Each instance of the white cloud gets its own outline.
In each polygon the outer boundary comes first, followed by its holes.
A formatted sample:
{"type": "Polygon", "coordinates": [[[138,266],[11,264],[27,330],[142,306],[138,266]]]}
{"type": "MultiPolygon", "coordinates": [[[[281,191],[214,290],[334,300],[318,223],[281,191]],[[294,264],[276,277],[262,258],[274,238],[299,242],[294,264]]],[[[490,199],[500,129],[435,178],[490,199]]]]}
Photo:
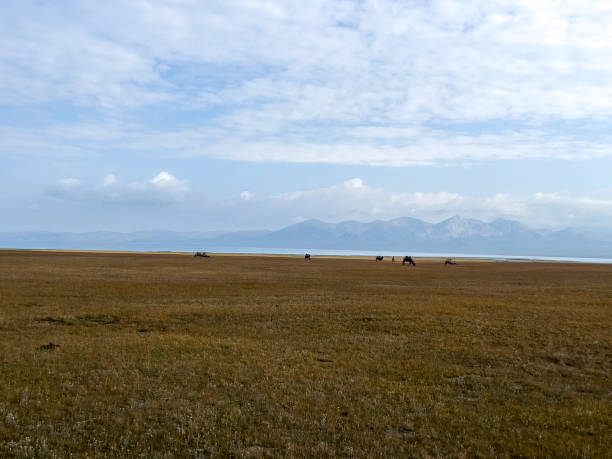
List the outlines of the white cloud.
{"type": "MultiPolygon", "coordinates": [[[[83,2],[43,3],[26,0],[5,8],[0,23],[0,72],[3,76],[0,103],[6,106],[60,102],[118,121],[114,136],[101,139],[95,130],[80,129],[81,133],[27,132],[11,129],[2,146],[4,152],[36,151],[40,154],[105,154],[125,148],[168,155],[200,155],[242,160],[382,164],[395,165],[511,157],[573,158],[612,155],[610,138],[604,129],[594,133],[579,125],[596,121],[605,126],[612,122],[612,6],[604,1],[567,2],[522,0],[466,2],[435,0],[428,2],[398,2],[393,0],[325,2],[274,1],[250,3],[235,0],[204,2],[169,2],[153,6],[140,2],[83,2]],[[132,109],[153,105],[170,120],[168,131],[160,134],[132,109]],[[174,116],[186,110],[203,114],[205,121],[199,127],[174,116]]],[[[68,126],[73,132],[84,126],[68,126]]]]}
{"type": "Polygon", "coordinates": [[[496,194],[482,197],[450,192],[415,192],[393,193],[383,189],[368,186],[359,179],[352,179],[329,187],[286,193],[274,196],[268,202],[264,201],[266,208],[283,214],[288,219],[318,218],[335,222],[353,219],[364,221],[376,219],[389,219],[408,216],[431,221],[438,221],[458,214],[463,216],[487,220],[498,218],[506,218],[520,221],[532,227],[593,226],[612,225],[612,196],[573,196],[561,193],[536,193],[529,195],[496,194]]]}
{"type": "Polygon", "coordinates": [[[115,175],[111,173],[112,174],[108,174],[102,179],[101,184],[102,187],[109,187],[117,183],[117,180],[115,175]]]}
{"type": "Polygon", "coordinates": [[[156,188],[170,193],[183,194],[188,191],[189,186],[187,180],[180,180],[171,174],[165,171],[162,171],[149,181],[156,188]]]}
{"type": "Polygon", "coordinates": [[[251,192],[247,191],[242,191],[240,194],[240,198],[243,200],[247,201],[252,199],[253,198],[253,194],[251,192]]]}
{"type": "Polygon", "coordinates": [[[148,182],[137,182],[124,183],[118,180],[114,174],[108,174],[97,184],[85,184],[74,178],[66,178],[58,180],[56,186],[47,188],[47,194],[59,199],[77,201],[90,201],[117,204],[140,205],[149,205],[170,203],[182,199],[189,190],[187,181],[178,179],[166,171],[162,171],[148,182]]]}
{"type": "Polygon", "coordinates": [[[63,178],[58,180],[58,186],[63,189],[68,190],[78,188],[81,184],[81,183],[78,179],[72,178],[63,178]]]}
{"type": "Polygon", "coordinates": [[[345,196],[343,197],[351,198],[356,196],[363,192],[368,193],[372,190],[365,186],[360,178],[353,178],[339,184],[325,188],[303,191],[296,191],[288,193],[282,193],[273,197],[276,199],[287,201],[294,201],[300,199],[306,199],[345,196]]]}
{"type": "Polygon", "coordinates": [[[344,182],[344,186],[349,189],[360,189],[364,188],[364,186],[363,181],[359,178],[353,178],[355,179],[346,180],[348,181],[344,182]]]}

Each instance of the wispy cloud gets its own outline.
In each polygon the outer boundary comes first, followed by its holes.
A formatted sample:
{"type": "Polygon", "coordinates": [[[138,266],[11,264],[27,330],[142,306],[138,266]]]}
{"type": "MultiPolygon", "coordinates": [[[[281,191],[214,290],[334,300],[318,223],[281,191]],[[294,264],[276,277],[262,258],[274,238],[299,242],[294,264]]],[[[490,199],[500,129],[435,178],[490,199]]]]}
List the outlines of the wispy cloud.
{"type": "Polygon", "coordinates": [[[81,184],[80,180],[73,178],[65,178],[58,180],[57,184],[60,189],[65,190],[73,190],[78,188],[82,185],[81,184]]]}
{"type": "Polygon", "coordinates": [[[100,184],[101,187],[106,188],[111,187],[117,183],[117,179],[115,175],[111,173],[105,176],[102,180],[100,184]]]}
{"type": "Polygon", "coordinates": [[[454,163],[500,159],[524,159],[547,158],[559,160],[582,160],[612,156],[612,135],[603,133],[594,138],[577,138],[570,133],[558,132],[553,139],[545,129],[511,130],[495,133],[450,133],[442,129],[425,127],[413,128],[357,126],[353,129],[344,129],[334,137],[315,141],[300,134],[286,134],[286,138],[275,136],[263,138],[247,138],[241,130],[228,132],[207,126],[180,129],[175,131],[153,130],[144,126],[78,126],[56,125],[51,128],[29,129],[0,129],[4,139],[0,146],[0,154],[16,157],[29,156],[88,157],[120,156],[124,151],[170,158],[190,158],[207,157],[240,161],[263,162],[267,161],[282,162],[401,166],[454,163]]]}
{"type": "Polygon", "coordinates": [[[69,104],[88,116],[63,126],[64,132],[53,132],[54,125],[27,132],[5,126],[1,154],[33,152],[58,155],[94,153],[108,155],[125,148],[169,156],[208,156],[240,160],[346,163],[399,165],[499,158],[588,158],[612,155],[607,128],[612,120],[612,7],[605,2],[575,1],[569,2],[514,0],[499,2],[463,2],[448,0],[425,2],[399,2],[391,0],[326,2],[264,1],[165,2],[152,8],[145,2],[84,2],[42,3],[29,0],[9,3],[0,19],[0,104],[7,107],[46,104],[47,110],[60,110],[52,104],[69,104]],[[90,126],[110,118],[115,120],[110,137],[90,126]],[[163,119],[162,128],[147,109],[163,119]]]}
{"type": "Polygon", "coordinates": [[[276,227],[305,218],[370,220],[409,216],[435,221],[456,214],[484,219],[513,218],[532,226],[612,225],[611,192],[594,190],[608,184],[602,172],[612,161],[612,4],[594,0],[415,1],[379,0],[302,1],[292,0],[130,1],[67,1],[6,0],[0,16],[0,157],[4,208],[21,210],[36,201],[39,211],[64,207],[67,221],[87,207],[86,224],[132,218],[132,224],[179,222],[194,229],[214,223],[221,229],[276,227]],[[416,188],[400,188],[404,172],[423,173],[416,188]],[[373,177],[394,179],[394,191],[374,186],[373,177]],[[470,172],[447,187],[449,172],[470,167],[470,172]],[[531,166],[529,184],[522,185],[522,168],[531,166]],[[305,170],[317,175],[313,181],[302,181],[305,170]],[[494,175],[501,180],[484,180],[477,172],[494,175]],[[318,183],[303,188],[286,183],[318,183]],[[46,166],[31,170],[34,159],[46,166]],[[586,176],[571,176],[574,166],[586,176]],[[281,170],[289,176],[273,176],[281,170]]]}

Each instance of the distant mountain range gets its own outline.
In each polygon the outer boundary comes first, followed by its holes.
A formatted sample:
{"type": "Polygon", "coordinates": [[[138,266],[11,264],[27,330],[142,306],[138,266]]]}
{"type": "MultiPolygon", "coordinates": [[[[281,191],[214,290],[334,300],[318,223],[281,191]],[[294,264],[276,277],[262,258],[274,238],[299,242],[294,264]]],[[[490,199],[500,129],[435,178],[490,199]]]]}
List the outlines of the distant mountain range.
{"type": "Polygon", "coordinates": [[[454,253],[587,257],[612,257],[612,231],[596,233],[569,228],[559,231],[529,229],[515,221],[500,219],[488,223],[478,220],[456,216],[438,223],[430,223],[412,218],[400,218],[388,221],[327,223],[317,220],[309,220],[274,231],[208,232],[139,231],[129,233],[107,232],[103,231],[82,233],[22,232],[0,233],[0,248],[54,249],[193,251],[204,250],[211,251],[230,248],[290,248],[308,250],[319,249],[338,250],[397,251],[401,253],[429,252],[436,253],[454,253]]]}

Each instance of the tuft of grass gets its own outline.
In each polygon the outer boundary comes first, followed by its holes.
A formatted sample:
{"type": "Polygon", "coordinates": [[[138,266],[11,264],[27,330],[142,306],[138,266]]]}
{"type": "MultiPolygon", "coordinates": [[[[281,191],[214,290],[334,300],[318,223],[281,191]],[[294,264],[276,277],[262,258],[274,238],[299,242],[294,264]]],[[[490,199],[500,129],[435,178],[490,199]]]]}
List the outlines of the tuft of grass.
{"type": "Polygon", "coordinates": [[[204,260],[177,254],[80,253],[0,251],[0,457],[120,456],[183,457],[224,456],[575,456],[606,457],[612,449],[612,395],[610,388],[612,357],[612,267],[606,265],[461,262],[450,270],[437,260],[419,261],[417,268],[366,260],[241,256],[223,256],[204,260]]]}

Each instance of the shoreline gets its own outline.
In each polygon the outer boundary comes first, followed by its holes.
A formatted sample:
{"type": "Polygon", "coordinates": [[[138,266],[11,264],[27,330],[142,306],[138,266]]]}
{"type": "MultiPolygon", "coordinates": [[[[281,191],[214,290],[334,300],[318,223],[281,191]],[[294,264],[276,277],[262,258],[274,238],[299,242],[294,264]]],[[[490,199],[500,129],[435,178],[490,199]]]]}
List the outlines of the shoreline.
{"type": "MultiPolygon", "coordinates": [[[[420,255],[413,252],[412,258],[424,261],[442,261],[450,258],[456,261],[467,262],[491,262],[526,263],[530,262],[541,263],[551,263],[612,264],[612,259],[606,258],[582,257],[539,256],[503,255],[476,254],[472,255],[468,254],[447,255],[427,254],[420,255]]],[[[0,252],[72,253],[77,254],[159,255],[193,256],[195,251],[188,252],[184,251],[118,250],[92,249],[56,249],[4,248],[0,247],[0,252]]],[[[306,251],[298,253],[230,252],[225,251],[219,252],[205,251],[213,257],[254,257],[277,258],[303,258],[306,251]]],[[[313,259],[350,260],[370,260],[375,256],[373,251],[369,254],[360,253],[356,249],[355,254],[331,253],[322,253],[318,254],[314,250],[310,252],[313,259]]],[[[385,258],[384,263],[390,263],[391,255],[382,254],[385,258]]],[[[395,255],[395,263],[401,263],[402,255],[395,255]]],[[[328,252],[333,252],[333,250],[324,250],[328,252]]]]}

